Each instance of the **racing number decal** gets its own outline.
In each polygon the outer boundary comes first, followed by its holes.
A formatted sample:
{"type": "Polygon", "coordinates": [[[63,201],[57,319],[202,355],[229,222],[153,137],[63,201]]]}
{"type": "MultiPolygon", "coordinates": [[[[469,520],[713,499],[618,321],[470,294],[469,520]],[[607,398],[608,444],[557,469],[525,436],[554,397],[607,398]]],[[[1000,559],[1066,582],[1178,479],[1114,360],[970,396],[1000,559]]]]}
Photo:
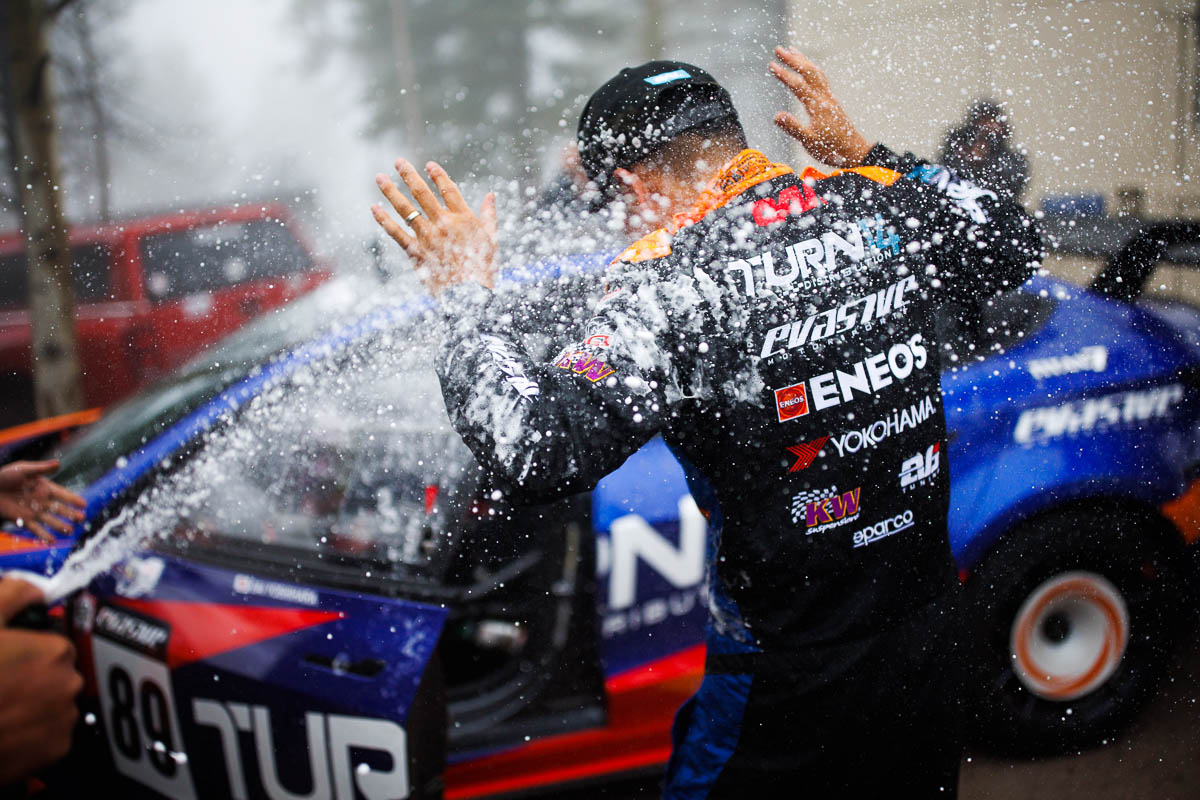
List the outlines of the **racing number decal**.
{"type": "Polygon", "coordinates": [[[169,673],[164,663],[101,636],[94,636],[93,643],[97,683],[100,691],[101,708],[115,766],[118,771],[166,796],[180,800],[196,800],[187,759],[183,752],[169,673]]]}

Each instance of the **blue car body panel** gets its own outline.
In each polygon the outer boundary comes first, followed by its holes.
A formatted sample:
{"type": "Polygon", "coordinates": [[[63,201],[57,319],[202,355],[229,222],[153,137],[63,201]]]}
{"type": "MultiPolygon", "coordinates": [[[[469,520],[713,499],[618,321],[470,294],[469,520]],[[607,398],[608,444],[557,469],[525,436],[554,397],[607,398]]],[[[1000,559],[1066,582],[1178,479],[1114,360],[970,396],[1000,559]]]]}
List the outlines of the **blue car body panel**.
{"type": "Polygon", "coordinates": [[[952,494],[949,527],[952,550],[961,568],[971,569],[1003,533],[1019,521],[1055,505],[1090,497],[1130,499],[1155,507],[1179,495],[1186,487],[1185,475],[1194,454],[1199,408],[1194,390],[1180,383],[1185,372],[1200,363],[1200,355],[1176,328],[1153,313],[1131,305],[1109,301],[1080,288],[1045,278],[1034,278],[1023,290],[1043,294],[1059,303],[1044,326],[1024,342],[986,360],[943,372],[942,383],[948,430],[952,494]],[[1168,416],[1136,424],[1102,427],[1044,442],[1022,444],[1013,439],[1021,414],[1030,409],[1057,407],[1084,398],[1179,385],[1182,398],[1168,416]],[[1104,347],[1107,353],[1104,371],[1080,371],[1037,380],[1029,370],[1030,361],[1065,356],[1089,347],[1104,347]]]}
{"type": "Polygon", "coordinates": [[[364,787],[360,763],[372,767],[366,786],[386,786],[399,793],[407,786],[407,738],[405,727],[427,665],[436,649],[447,611],[438,606],[287,583],[156,554],[132,557],[119,567],[98,577],[74,607],[75,626],[90,633],[86,655],[96,679],[104,733],[116,771],[164,795],[177,798],[279,796],[278,787],[301,780],[333,780],[340,798],[364,787]],[[153,739],[164,744],[159,754],[140,744],[153,739]],[[191,764],[205,764],[209,769],[192,771],[191,764]],[[294,756],[307,753],[307,764],[294,756]]]}

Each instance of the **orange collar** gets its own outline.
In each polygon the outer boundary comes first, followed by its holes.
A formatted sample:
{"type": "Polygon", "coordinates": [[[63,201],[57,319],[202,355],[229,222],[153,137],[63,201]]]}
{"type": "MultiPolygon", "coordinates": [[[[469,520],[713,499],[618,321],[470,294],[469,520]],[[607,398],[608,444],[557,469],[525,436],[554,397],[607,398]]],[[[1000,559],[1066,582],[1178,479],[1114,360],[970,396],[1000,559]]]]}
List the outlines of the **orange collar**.
{"type": "Polygon", "coordinates": [[[770,162],[762,152],[752,149],[745,149],[727,163],[712,177],[692,208],[674,215],[667,229],[670,234],[698,222],[711,212],[722,207],[735,197],[757,184],[793,172],[787,165],[770,162]]]}
{"type": "Polygon", "coordinates": [[[801,174],[801,180],[822,180],[847,173],[856,173],[885,186],[889,186],[901,177],[900,173],[888,168],[873,166],[864,166],[841,169],[837,169],[825,175],[809,165],[801,174]]]}
{"type": "Polygon", "coordinates": [[[793,172],[791,168],[783,164],[772,163],[759,151],[747,148],[727,163],[711,178],[694,205],[688,210],[675,214],[667,226],[653,231],[632,244],[613,261],[635,263],[669,256],[672,251],[671,243],[673,235],[682,228],[695,224],[712,211],[722,207],[735,197],[761,182],[793,172]]]}

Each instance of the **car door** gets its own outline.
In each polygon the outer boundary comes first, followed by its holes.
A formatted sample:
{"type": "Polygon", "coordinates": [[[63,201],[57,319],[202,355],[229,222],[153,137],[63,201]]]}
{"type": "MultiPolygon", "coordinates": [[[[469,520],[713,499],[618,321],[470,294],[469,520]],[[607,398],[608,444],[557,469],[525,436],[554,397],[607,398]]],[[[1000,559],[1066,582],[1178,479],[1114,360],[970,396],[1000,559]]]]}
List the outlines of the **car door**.
{"type": "Polygon", "coordinates": [[[73,614],[84,667],[95,695],[98,742],[135,796],[263,798],[388,799],[419,796],[425,771],[442,759],[444,714],[434,656],[446,611],[435,605],[271,578],[252,568],[240,570],[149,551],[132,557],[97,581],[76,601],[73,614]]]}
{"type": "MultiPolygon", "coordinates": [[[[123,334],[132,306],[121,297],[121,287],[112,279],[116,240],[108,229],[93,228],[72,232],[70,253],[76,316],[76,336],[82,369],[82,385],[88,406],[106,405],[127,389],[122,350],[123,334]]],[[[32,376],[32,330],[28,304],[28,259],[22,243],[9,243],[0,256],[0,384],[4,387],[0,410],[0,427],[13,425],[34,419],[32,376]]]]}

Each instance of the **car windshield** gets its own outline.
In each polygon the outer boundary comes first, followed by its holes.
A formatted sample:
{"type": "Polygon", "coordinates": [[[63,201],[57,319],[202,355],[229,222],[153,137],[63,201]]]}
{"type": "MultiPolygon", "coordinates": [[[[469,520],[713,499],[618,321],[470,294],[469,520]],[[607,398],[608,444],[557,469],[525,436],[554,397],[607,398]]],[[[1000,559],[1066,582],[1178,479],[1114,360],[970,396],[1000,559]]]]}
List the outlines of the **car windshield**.
{"type": "Polygon", "coordinates": [[[409,576],[430,571],[437,554],[473,494],[468,469],[474,462],[446,415],[428,344],[415,341],[410,328],[370,338],[341,356],[299,371],[277,391],[270,391],[251,405],[229,429],[211,438],[176,494],[187,506],[186,535],[171,542],[196,555],[213,554],[285,564],[289,570],[371,561],[379,572],[409,576]]]}
{"type": "Polygon", "coordinates": [[[109,410],[106,416],[73,441],[61,454],[62,468],[58,480],[77,490],[94,481],[116,464],[117,460],[150,441],[168,427],[277,354],[289,350],[351,314],[359,316],[366,305],[363,300],[379,294],[378,285],[366,279],[342,278],[324,285],[313,292],[252,322],[194,358],[170,376],[109,410]]]}

